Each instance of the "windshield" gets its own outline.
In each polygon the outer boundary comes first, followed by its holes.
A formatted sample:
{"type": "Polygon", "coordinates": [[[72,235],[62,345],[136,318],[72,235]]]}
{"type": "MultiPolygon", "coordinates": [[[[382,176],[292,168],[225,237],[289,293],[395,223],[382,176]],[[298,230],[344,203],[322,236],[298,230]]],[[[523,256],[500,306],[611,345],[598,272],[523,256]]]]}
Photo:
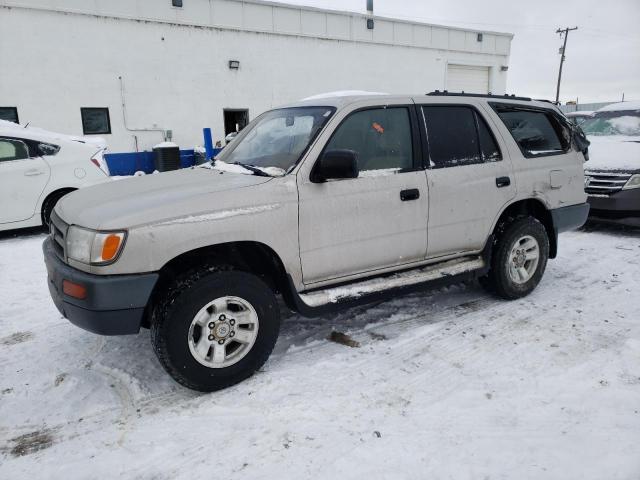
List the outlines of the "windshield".
{"type": "Polygon", "coordinates": [[[609,112],[598,112],[592,117],[585,120],[580,126],[586,135],[594,135],[609,136],[613,135],[636,136],[640,135],[640,112],[636,111],[613,111],[609,112]]]}
{"type": "Polygon", "coordinates": [[[287,172],[297,163],[310,144],[329,119],[335,110],[333,107],[296,107],[273,110],[266,112],[246,127],[247,131],[242,138],[235,139],[220,156],[220,160],[228,164],[237,164],[267,169],[271,167],[287,172]]]}

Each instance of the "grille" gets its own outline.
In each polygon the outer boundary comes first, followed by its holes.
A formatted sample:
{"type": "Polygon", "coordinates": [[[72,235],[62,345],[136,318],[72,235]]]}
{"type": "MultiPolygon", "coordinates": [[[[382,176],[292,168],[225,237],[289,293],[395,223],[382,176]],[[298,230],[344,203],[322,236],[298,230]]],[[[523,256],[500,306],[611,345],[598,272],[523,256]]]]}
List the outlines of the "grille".
{"type": "Polygon", "coordinates": [[[65,244],[66,246],[65,238],[67,233],[68,225],[63,221],[52,211],[50,223],[50,234],[53,241],[54,250],[60,259],[65,260],[65,244]]]}
{"type": "Polygon", "coordinates": [[[585,191],[587,194],[608,195],[620,191],[630,178],[631,174],[623,173],[593,172],[585,172],[585,191]]]}

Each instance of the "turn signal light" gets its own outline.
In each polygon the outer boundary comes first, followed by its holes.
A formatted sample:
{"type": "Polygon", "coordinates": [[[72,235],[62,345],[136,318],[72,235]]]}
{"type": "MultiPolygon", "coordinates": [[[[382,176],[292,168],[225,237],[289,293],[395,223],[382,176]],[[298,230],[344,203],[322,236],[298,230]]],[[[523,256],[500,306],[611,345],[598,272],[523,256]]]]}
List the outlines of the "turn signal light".
{"type": "Polygon", "coordinates": [[[111,234],[106,237],[103,244],[101,256],[103,261],[110,261],[115,257],[118,252],[120,245],[121,241],[121,237],[115,234],[111,234]]]}
{"type": "Polygon", "coordinates": [[[67,295],[79,299],[85,299],[87,295],[87,291],[85,286],[78,284],[72,282],[68,280],[63,280],[63,292],[67,295]]]}

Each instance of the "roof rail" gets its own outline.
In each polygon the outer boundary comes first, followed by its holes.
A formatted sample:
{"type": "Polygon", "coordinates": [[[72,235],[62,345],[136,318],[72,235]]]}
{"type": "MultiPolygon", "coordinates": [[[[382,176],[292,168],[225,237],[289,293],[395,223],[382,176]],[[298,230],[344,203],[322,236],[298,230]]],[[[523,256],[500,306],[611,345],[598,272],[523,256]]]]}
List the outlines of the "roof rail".
{"type": "Polygon", "coordinates": [[[559,107],[561,104],[562,103],[546,99],[535,99],[536,101],[543,102],[551,103],[552,104],[559,107]]]}
{"type": "Polygon", "coordinates": [[[503,94],[505,95],[494,95],[490,93],[486,94],[469,93],[461,92],[450,92],[446,90],[440,91],[441,90],[436,90],[425,94],[431,96],[457,96],[474,97],[503,99],[516,100],[527,101],[531,101],[532,99],[528,97],[521,97],[513,95],[503,94]]]}

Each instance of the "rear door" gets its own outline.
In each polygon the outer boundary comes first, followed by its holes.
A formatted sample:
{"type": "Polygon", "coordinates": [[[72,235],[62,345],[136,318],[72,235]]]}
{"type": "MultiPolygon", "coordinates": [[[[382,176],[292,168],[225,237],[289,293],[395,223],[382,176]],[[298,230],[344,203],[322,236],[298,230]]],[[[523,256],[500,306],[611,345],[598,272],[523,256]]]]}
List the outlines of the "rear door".
{"type": "Polygon", "coordinates": [[[479,105],[435,103],[421,106],[422,129],[426,137],[429,166],[427,173],[429,188],[429,240],[428,257],[435,257],[482,249],[491,231],[495,218],[516,194],[512,163],[502,143],[502,139],[492,133],[490,126],[494,124],[479,105]]]}
{"type": "Polygon", "coordinates": [[[37,203],[48,182],[50,174],[50,168],[43,158],[32,153],[30,157],[30,151],[26,142],[20,139],[14,138],[0,137],[0,223],[6,223],[22,221],[30,218],[34,215],[37,203]]]}
{"type": "Polygon", "coordinates": [[[425,174],[422,168],[417,115],[413,105],[402,104],[353,108],[347,112],[340,112],[339,124],[322,150],[350,149],[359,155],[359,178],[314,183],[310,181],[309,168],[301,169],[298,175],[299,205],[299,230],[300,252],[304,284],[311,284],[356,275],[423,260],[426,254],[427,236],[428,194],[425,174]]]}

